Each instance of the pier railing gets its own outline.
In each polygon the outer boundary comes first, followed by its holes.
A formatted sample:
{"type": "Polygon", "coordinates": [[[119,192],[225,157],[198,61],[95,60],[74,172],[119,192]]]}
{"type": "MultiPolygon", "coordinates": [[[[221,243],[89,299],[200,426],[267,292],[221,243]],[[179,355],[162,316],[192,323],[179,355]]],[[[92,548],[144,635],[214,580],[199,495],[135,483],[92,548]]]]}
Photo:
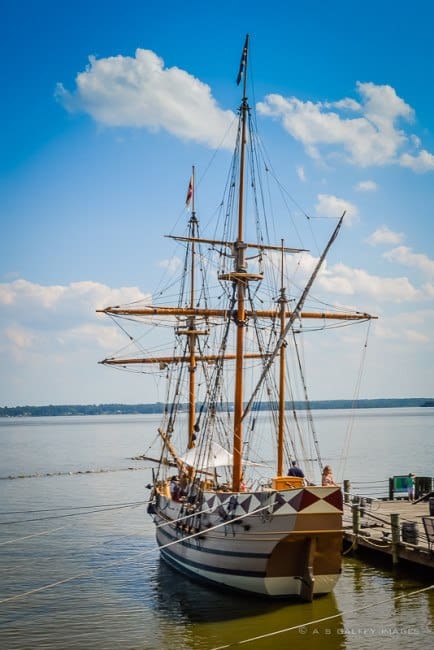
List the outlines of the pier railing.
{"type": "MultiPolygon", "coordinates": [[[[352,494],[367,498],[371,497],[373,498],[386,500],[403,499],[407,499],[408,493],[408,475],[396,475],[384,480],[368,481],[354,481],[344,480],[343,486],[345,502],[349,504],[349,496],[352,494]]],[[[415,499],[417,500],[434,491],[434,477],[415,477],[415,499]]]]}
{"type": "Polygon", "coordinates": [[[350,549],[355,550],[360,546],[392,557],[393,564],[397,564],[402,559],[434,568],[434,505],[433,478],[422,477],[415,501],[411,502],[399,492],[397,497],[394,490],[390,496],[391,481],[350,482],[344,480],[344,539],[351,543],[350,549]],[[425,491],[420,493],[421,486],[425,491]]]}

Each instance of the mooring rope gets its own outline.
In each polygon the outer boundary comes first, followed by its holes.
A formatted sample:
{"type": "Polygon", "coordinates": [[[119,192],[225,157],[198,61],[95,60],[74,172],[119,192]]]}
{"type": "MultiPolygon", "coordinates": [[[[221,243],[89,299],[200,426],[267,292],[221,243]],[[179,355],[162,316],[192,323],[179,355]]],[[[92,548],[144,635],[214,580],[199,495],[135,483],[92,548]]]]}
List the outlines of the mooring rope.
{"type": "Polygon", "coordinates": [[[121,506],[102,508],[95,510],[89,510],[85,512],[78,512],[68,513],[60,515],[52,515],[44,517],[25,519],[18,520],[12,521],[4,521],[0,522],[0,526],[5,525],[12,525],[14,524],[49,520],[54,519],[58,519],[93,514],[97,514],[97,513],[136,507],[149,503],[149,501],[140,501],[134,503],[121,506]]]}
{"type": "MultiPolygon", "coordinates": [[[[136,559],[137,558],[191,539],[197,536],[202,535],[204,531],[202,530],[172,541],[158,547],[154,547],[120,559],[108,563],[96,569],[81,572],[72,576],[62,579],[46,585],[10,596],[0,600],[0,604],[2,604],[13,601],[38,593],[45,591],[78,579],[84,577],[88,577],[94,574],[98,571],[104,570],[109,567],[121,564],[127,561],[136,559]]],[[[270,504],[267,505],[250,512],[244,514],[224,521],[212,527],[206,529],[207,533],[218,528],[229,525],[236,521],[244,519],[245,517],[253,515],[270,508],[270,504]]]]}
{"type": "Polygon", "coordinates": [[[408,593],[402,594],[391,599],[390,598],[360,607],[349,610],[345,610],[334,615],[310,621],[286,628],[285,628],[261,635],[238,641],[224,645],[212,648],[211,650],[224,650],[256,641],[275,636],[291,631],[298,630],[331,620],[342,617],[342,616],[369,609],[383,604],[397,601],[397,600],[413,596],[434,589],[434,584],[427,587],[408,593]]]}
{"type": "Polygon", "coordinates": [[[119,502],[99,504],[86,505],[78,506],[70,506],[66,505],[49,508],[37,509],[26,510],[4,511],[0,511],[0,516],[6,516],[18,514],[31,514],[43,512],[52,512],[68,510],[83,510],[95,508],[104,508],[116,506],[121,506],[134,505],[139,504],[144,502],[141,499],[140,501],[126,502],[119,502]]]}
{"type": "Polygon", "coordinates": [[[62,526],[56,528],[45,531],[40,532],[9,540],[2,542],[0,542],[0,546],[2,546],[20,541],[22,541],[35,537],[47,535],[52,533],[69,527],[70,526],[62,526]]]}

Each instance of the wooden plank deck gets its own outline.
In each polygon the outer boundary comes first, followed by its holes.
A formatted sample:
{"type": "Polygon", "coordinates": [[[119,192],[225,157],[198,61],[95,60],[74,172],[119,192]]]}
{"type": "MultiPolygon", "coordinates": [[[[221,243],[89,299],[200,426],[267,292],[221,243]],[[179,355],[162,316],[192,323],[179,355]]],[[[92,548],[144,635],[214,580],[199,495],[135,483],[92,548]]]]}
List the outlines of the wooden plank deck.
{"type": "Polygon", "coordinates": [[[359,533],[356,537],[353,531],[353,517],[351,504],[344,504],[344,545],[347,551],[351,547],[350,553],[357,549],[369,551],[376,554],[378,558],[384,559],[388,566],[392,566],[393,560],[391,514],[399,514],[400,540],[396,548],[398,562],[409,563],[434,570],[434,551],[430,550],[422,519],[423,516],[430,516],[428,502],[413,503],[400,499],[391,501],[373,500],[361,509],[360,526],[359,533]],[[415,543],[402,540],[402,524],[416,524],[418,536],[415,543]]]}

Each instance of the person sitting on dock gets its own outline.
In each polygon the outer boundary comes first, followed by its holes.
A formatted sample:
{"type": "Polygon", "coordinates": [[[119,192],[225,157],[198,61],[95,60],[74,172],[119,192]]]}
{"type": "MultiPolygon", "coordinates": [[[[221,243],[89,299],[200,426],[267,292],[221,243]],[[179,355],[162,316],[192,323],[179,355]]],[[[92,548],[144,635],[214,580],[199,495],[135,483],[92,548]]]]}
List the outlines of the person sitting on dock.
{"type": "Polygon", "coordinates": [[[409,473],[407,481],[408,500],[412,502],[415,500],[415,474],[411,473],[409,473]]]}
{"type": "Polygon", "coordinates": [[[288,476],[296,476],[301,478],[305,478],[304,472],[297,466],[296,461],[292,461],[291,466],[288,471],[288,476]]]}
{"type": "Polygon", "coordinates": [[[331,467],[330,465],[326,465],[323,470],[322,475],[322,486],[326,486],[328,487],[333,486],[337,486],[337,484],[335,483],[331,467]]]}

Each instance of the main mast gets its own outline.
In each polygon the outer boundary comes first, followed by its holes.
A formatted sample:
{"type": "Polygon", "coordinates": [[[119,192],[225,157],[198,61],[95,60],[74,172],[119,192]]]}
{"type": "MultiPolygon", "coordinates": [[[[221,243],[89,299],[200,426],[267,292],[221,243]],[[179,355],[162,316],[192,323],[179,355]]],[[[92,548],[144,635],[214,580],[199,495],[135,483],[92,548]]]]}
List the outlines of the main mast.
{"type": "Polygon", "coordinates": [[[243,75],[243,96],[240,110],[241,116],[241,139],[239,177],[238,220],[238,236],[235,245],[235,273],[234,280],[237,286],[236,345],[235,387],[234,406],[233,469],[232,488],[234,492],[239,491],[242,473],[242,442],[243,386],[244,341],[245,333],[245,293],[247,277],[245,279],[241,276],[246,273],[244,233],[244,185],[245,163],[246,129],[249,108],[246,94],[249,35],[247,33],[241,60],[238,83],[243,75]]]}

